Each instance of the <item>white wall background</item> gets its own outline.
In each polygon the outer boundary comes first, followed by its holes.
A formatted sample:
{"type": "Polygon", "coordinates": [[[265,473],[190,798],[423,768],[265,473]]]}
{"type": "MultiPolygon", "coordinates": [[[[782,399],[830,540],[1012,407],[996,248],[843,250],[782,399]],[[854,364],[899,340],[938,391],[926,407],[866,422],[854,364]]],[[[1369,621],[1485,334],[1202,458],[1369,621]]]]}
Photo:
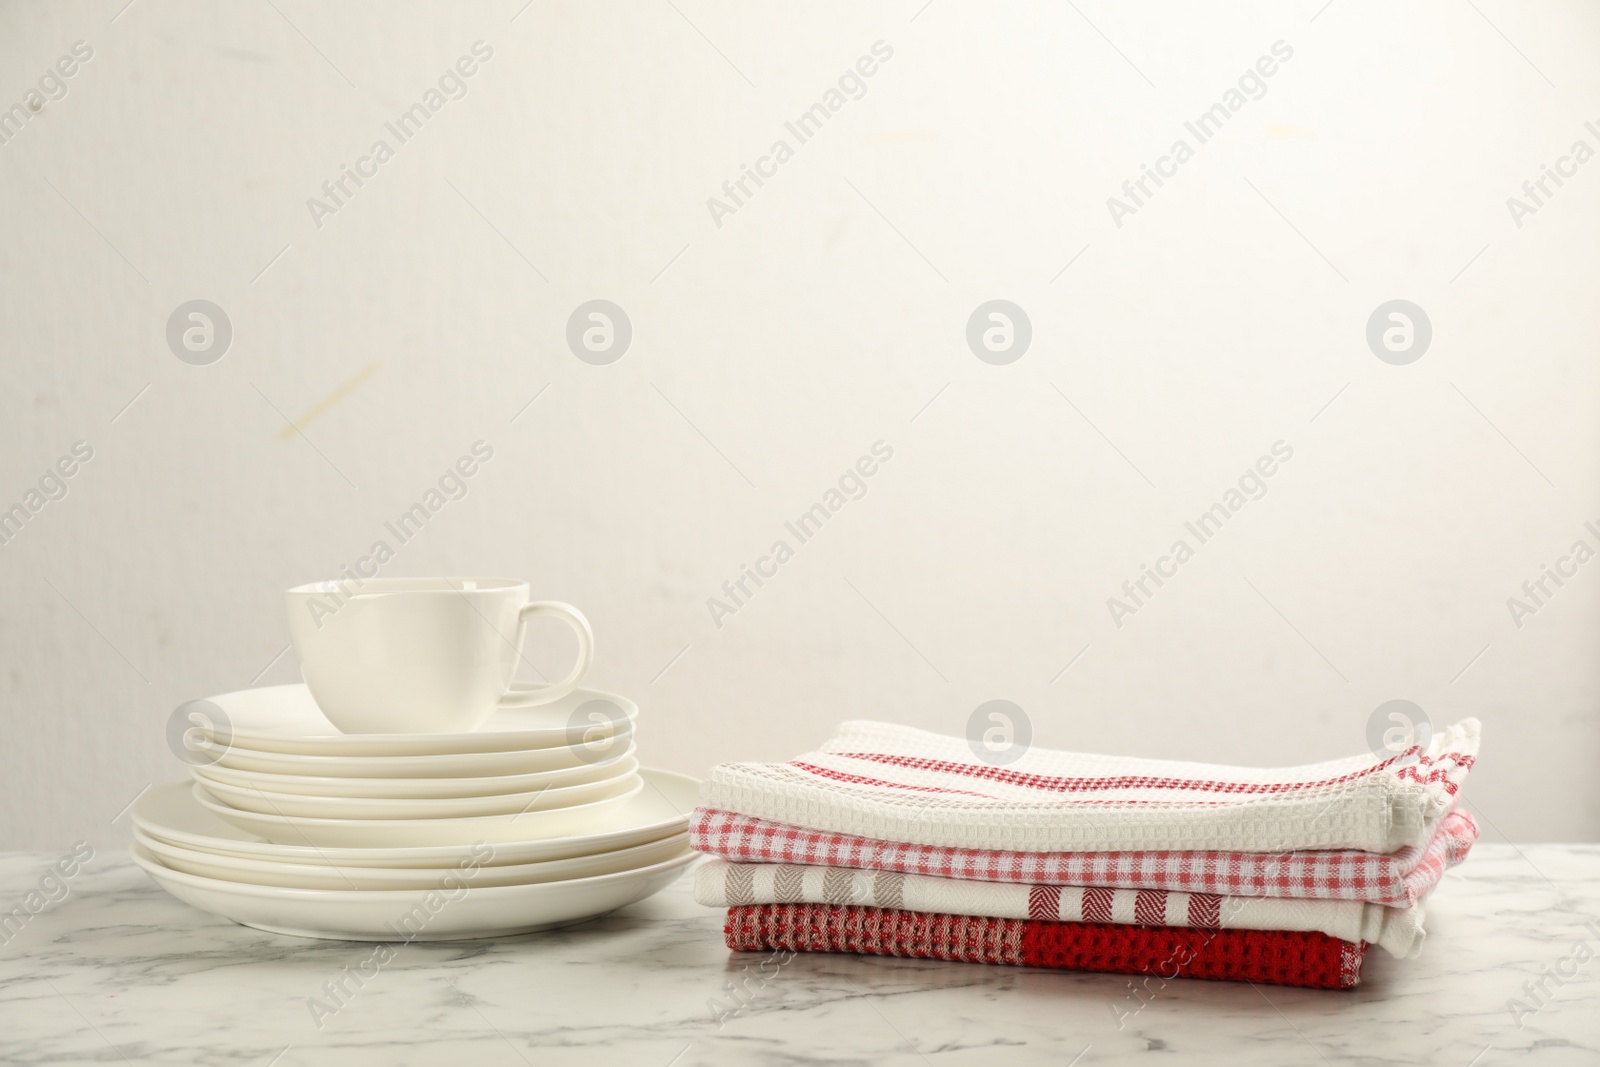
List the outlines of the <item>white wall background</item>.
{"type": "MultiPolygon", "coordinates": [[[[501,3],[434,5],[108,3],[0,6],[0,105],[18,102],[79,39],[95,54],[0,153],[0,507],[16,502],[79,439],[95,457],[0,553],[0,846],[48,849],[126,837],[124,807],[146,784],[183,773],[162,737],[169,712],[185,699],[296,678],[278,594],[354,560],[478,438],[496,457],[384,573],[528,575],[538,594],[582,605],[597,629],[596,683],[637,697],[647,762],[696,774],[720,760],[793,756],[847,717],[882,717],[958,734],[979,702],[1006,697],[1028,710],[1037,744],[1246,763],[1295,763],[1364,750],[1368,714],[1388,698],[1413,699],[1437,722],[1480,716],[1487,741],[1467,795],[1492,840],[1599,840],[1600,562],[1587,565],[1518,628],[1505,602],[1599,521],[1600,161],[1587,163],[1519,229],[1505,201],[1580,138],[1600,149],[1600,9],[1587,3],[1008,4],[501,3]],[[895,454],[855,500],[719,630],[705,603],[880,438],[895,454]],[[1280,438],[1295,457],[1143,610],[1115,627],[1105,603],[1280,438]],[[1145,207],[1116,228],[1105,202],[1281,39],[1294,57],[1145,207]],[[895,50],[867,87],[719,229],[705,203],[881,39],[895,50]],[[494,58],[320,230],[305,204],[480,39],[494,58]],[[232,348],[210,367],[180,363],[163,338],[173,308],[196,297],[215,301],[233,322],[232,348]],[[1416,301],[1433,322],[1432,348],[1408,367],[1380,362],[1363,338],[1369,313],[1393,297],[1416,301]],[[601,296],[627,309],[635,339],[613,366],[580,363],[563,342],[571,310],[601,296]],[[1009,367],[980,363],[963,340],[968,314],[996,296],[1027,310],[1033,345],[1009,367]]],[[[531,658],[553,672],[570,652],[553,630],[531,658]]]]}

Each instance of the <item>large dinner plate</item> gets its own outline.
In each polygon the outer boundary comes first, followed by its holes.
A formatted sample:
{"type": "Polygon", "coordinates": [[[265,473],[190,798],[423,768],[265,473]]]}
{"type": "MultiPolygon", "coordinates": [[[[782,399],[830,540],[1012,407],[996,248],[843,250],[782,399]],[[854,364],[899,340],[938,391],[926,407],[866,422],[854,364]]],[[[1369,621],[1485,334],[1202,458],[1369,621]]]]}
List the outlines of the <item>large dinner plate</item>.
{"type": "Polygon", "coordinates": [[[697,856],[691,850],[652,866],[593,877],[522,885],[473,887],[469,879],[438,890],[324,890],[252,885],[197,876],[167,868],[138,841],[131,846],[134,861],[175,897],[205,911],[257,929],[303,937],[364,941],[399,942],[473,939],[528,933],[582,922],[646,898],[671,884],[697,856]]]}
{"type": "Polygon", "coordinates": [[[175,871],[218,880],[290,888],[352,890],[439,889],[448,873],[470,871],[473,886],[506,886],[590,877],[642,868],[672,859],[689,847],[688,831],[632,847],[593,855],[529,863],[493,865],[493,846],[483,844],[460,864],[444,868],[391,868],[353,867],[247,859],[185,848],[150,837],[136,827],[133,837],[163,865],[175,871]]]}
{"type": "MultiPolygon", "coordinates": [[[[460,863],[471,851],[471,845],[424,845],[413,843],[397,847],[321,847],[305,844],[276,844],[222,819],[194,799],[192,781],[184,779],[149,788],[131,807],[131,820],[143,833],[158,840],[204,852],[256,860],[338,866],[392,868],[446,868],[460,863]]],[[[591,830],[557,837],[495,843],[492,865],[538,862],[591,855],[635,846],[683,832],[698,798],[699,781],[689,776],[648,768],[639,773],[645,787],[620,806],[606,813],[591,830]]]]}

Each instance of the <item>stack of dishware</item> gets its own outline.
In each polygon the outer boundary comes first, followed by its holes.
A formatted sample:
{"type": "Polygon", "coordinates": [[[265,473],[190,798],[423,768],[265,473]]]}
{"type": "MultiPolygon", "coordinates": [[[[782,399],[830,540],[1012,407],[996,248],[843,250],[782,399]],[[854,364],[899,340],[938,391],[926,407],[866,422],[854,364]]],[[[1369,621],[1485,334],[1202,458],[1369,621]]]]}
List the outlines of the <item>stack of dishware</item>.
{"type": "Polygon", "coordinates": [[[301,587],[287,594],[291,633],[307,684],[256,688],[191,702],[175,714],[175,747],[190,765],[191,779],[152,788],[133,806],[135,860],[177,898],[252,927],[306,936],[393,941],[485,937],[579,922],[644,898],[671,883],[692,860],[686,825],[699,788],[694,778],[639,767],[633,738],[639,708],[627,697],[577,687],[591,660],[592,639],[586,619],[570,605],[529,601],[526,583],[499,579],[391,579],[301,587]],[[542,615],[564,620],[579,638],[577,664],[564,682],[537,687],[512,684],[526,622],[542,615]]]}

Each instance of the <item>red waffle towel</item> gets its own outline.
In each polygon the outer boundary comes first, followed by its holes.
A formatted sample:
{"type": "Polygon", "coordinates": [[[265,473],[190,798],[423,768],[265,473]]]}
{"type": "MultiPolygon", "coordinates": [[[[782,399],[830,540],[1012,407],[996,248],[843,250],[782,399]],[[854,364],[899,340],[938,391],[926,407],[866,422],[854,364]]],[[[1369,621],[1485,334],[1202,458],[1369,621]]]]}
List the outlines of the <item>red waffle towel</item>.
{"type": "Polygon", "coordinates": [[[1334,989],[1355,987],[1367,946],[1312,932],[1190,929],[1090,923],[984,918],[845,905],[776,904],[729,908],[724,934],[729,948],[738,951],[778,950],[851,953],[1147,975],[1160,978],[1191,977],[1334,989]]]}

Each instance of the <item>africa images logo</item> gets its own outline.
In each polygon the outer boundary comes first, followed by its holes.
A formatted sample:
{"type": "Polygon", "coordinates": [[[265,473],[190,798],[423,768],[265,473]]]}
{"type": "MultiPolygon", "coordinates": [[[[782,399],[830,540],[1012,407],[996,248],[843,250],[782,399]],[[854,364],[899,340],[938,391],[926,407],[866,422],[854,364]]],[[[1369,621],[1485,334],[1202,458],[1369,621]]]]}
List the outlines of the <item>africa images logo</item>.
{"type": "Polygon", "coordinates": [[[366,154],[357,158],[353,167],[341,163],[340,174],[322,184],[323,197],[310,197],[305,201],[312,220],[319,231],[324,225],[324,219],[337,214],[367,182],[378,175],[381,167],[395,157],[398,148],[413,139],[431,119],[451,101],[463,99],[469,93],[469,81],[494,55],[494,48],[480,39],[471,46],[469,55],[462,55],[437,78],[436,87],[430,86],[420,99],[384,125],[394,142],[382,137],[375,140],[366,154]]]}
{"type": "Polygon", "coordinates": [[[1106,200],[1112,222],[1120,229],[1126,217],[1137,213],[1169,179],[1177,176],[1179,167],[1195,157],[1197,148],[1216,136],[1230,119],[1252,101],[1262,99],[1268,92],[1268,79],[1278,72],[1280,64],[1288,62],[1294,55],[1294,49],[1281,39],[1270,45],[1270,55],[1263,55],[1224,92],[1218,102],[1213,104],[1193,120],[1184,122],[1185,131],[1194,139],[1194,144],[1181,137],[1174,141],[1167,153],[1157,158],[1154,165],[1142,164],[1138,177],[1123,182],[1122,191],[1127,200],[1112,196],[1106,200]]]}
{"type": "Polygon", "coordinates": [[[838,77],[835,85],[824,92],[820,101],[811,105],[794,120],[785,122],[784,129],[794,143],[782,136],[774,140],[767,153],[757,158],[753,167],[741,163],[740,175],[723,183],[721,191],[726,199],[715,196],[708,197],[706,204],[712,221],[719,230],[726,216],[731,216],[744,206],[765,183],[777,175],[780,167],[794,157],[796,148],[812,139],[834,115],[842,111],[850,100],[861,100],[868,91],[868,81],[894,54],[894,49],[882,39],[871,45],[870,55],[862,55],[838,77]]]}

